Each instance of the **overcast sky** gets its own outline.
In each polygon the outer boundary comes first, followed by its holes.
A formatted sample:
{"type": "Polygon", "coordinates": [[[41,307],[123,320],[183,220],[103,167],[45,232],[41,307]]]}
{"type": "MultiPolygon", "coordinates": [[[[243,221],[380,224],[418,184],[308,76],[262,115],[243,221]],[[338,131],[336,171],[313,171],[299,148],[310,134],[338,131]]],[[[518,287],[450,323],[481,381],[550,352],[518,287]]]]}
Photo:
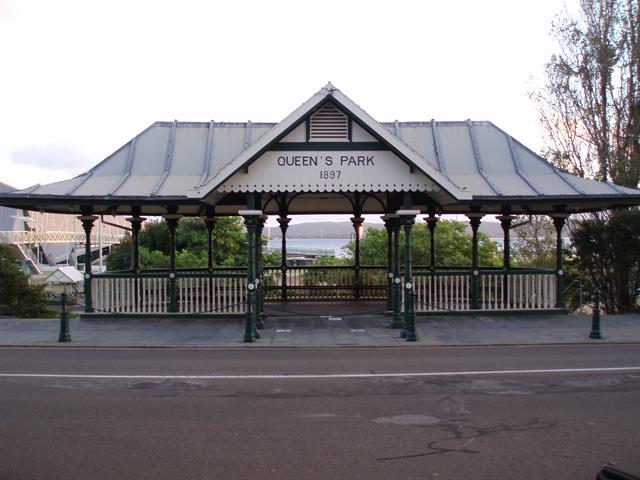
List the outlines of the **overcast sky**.
{"type": "Polygon", "coordinates": [[[549,33],[553,18],[565,8],[563,0],[511,1],[339,0],[316,2],[273,0],[181,1],[0,0],[0,181],[19,188],[74,177],[110,154],[156,120],[279,121],[328,82],[333,83],[379,121],[488,119],[537,152],[543,147],[537,116],[527,93],[542,84],[545,63],[555,49],[549,33]]]}

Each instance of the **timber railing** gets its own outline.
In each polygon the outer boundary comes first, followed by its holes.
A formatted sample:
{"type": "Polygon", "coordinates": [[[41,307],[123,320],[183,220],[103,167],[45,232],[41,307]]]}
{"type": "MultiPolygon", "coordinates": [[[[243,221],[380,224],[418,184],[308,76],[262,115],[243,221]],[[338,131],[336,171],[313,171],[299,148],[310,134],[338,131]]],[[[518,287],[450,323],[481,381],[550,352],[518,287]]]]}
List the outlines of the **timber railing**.
{"type": "Polygon", "coordinates": [[[479,269],[476,280],[478,295],[477,308],[473,309],[473,275],[469,269],[450,269],[442,271],[419,271],[414,273],[414,285],[416,297],[415,311],[419,312],[487,310],[541,310],[556,308],[556,274],[553,270],[525,269],[498,270],[494,269],[479,269]]]}
{"type": "MultiPolygon", "coordinates": [[[[170,273],[166,270],[150,270],[139,273],[123,272],[109,272],[93,275],[92,282],[93,308],[96,313],[158,314],[171,312],[171,282],[170,273]]],[[[176,299],[174,313],[223,314],[243,314],[246,310],[246,269],[232,267],[219,269],[210,272],[205,269],[193,269],[177,270],[175,276],[175,291],[176,299]]]]}
{"type": "MultiPolygon", "coordinates": [[[[286,272],[287,299],[294,300],[349,300],[359,298],[365,300],[380,300],[386,298],[386,284],[387,272],[384,266],[360,266],[359,286],[356,288],[356,273],[353,266],[317,266],[312,266],[295,266],[287,267],[286,272]]],[[[265,293],[265,300],[279,301],[282,297],[282,270],[278,267],[265,267],[263,275],[263,286],[265,293]]]]}
{"type": "MultiPolygon", "coordinates": [[[[203,314],[245,314],[247,282],[245,267],[216,267],[211,271],[204,269],[178,269],[173,281],[168,270],[146,270],[140,273],[122,272],[109,272],[92,275],[93,308],[96,312],[150,314],[171,313],[171,286],[175,282],[175,304],[172,312],[203,314]]],[[[543,310],[556,308],[556,274],[553,270],[480,268],[475,279],[469,267],[439,267],[434,272],[423,266],[415,266],[413,272],[416,312],[456,312],[486,310],[543,310]],[[477,291],[477,300],[473,298],[473,291],[477,291]]],[[[386,266],[360,266],[358,287],[354,266],[288,266],[285,272],[287,300],[386,300],[388,273],[386,266]]],[[[264,294],[264,301],[279,301],[283,299],[283,270],[279,267],[268,266],[263,268],[260,287],[264,294]]]]}

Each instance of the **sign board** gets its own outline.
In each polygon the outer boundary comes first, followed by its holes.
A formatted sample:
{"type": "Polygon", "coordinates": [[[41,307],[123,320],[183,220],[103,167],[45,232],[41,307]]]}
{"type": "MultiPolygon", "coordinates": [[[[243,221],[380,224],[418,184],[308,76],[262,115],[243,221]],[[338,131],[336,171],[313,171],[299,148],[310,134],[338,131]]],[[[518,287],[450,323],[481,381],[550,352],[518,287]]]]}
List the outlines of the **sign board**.
{"type": "Polygon", "coordinates": [[[426,175],[415,170],[411,172],[410,166],[390,151],[345,151],[268,151],[251,164],[246,171],[238,171],[217,189],[221,192],[239,192],[270,191],[274,192],[329,191],[431,191],[440,189],[426,175]]]}

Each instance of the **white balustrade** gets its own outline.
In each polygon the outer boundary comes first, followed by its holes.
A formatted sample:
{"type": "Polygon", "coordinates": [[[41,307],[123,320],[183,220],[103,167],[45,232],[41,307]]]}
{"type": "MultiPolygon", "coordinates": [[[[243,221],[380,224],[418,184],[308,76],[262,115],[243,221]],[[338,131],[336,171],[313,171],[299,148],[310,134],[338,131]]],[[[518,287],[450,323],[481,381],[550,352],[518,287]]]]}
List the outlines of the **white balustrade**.
{"type": "Polygon", "coordinates": [[[178,279],[177,292],[178,312],[183,313],[239,314],[246,312],[246,302],[245,298],[246,288],[246,278],[234,277],[186,277],[178,279]]]}
{"type": "Polygon", "coordinates": [[[470,286],[469,275],[465,273],[453,273],[445,274],[418,276],[414,277],[415,299],[415,312],[452,311],[465,311],[470,309],[470,286]]]}
{"type": "MultiPolygon", "coordinates": [[[[97,275],[92,280],[92,302],[95,313],[127,313],[146,314],[167,313],[169,302],[169,282],[167,277],[108,277],[97,275]]],[[[176,279],[178,313],[241,314],[245,312],[246,279],[237,277],[188,277],[176,279]]]]}
{"type": "MultiPolygon", "coordinates": [[[[555,273],[525,272],[511,272],[507,273],[487,272],[481,272],[478,279],[479,301],[480,310],[542,310],[555,308],[556,302],[556,277],[555,273]]],[[[415,312],[433,312],[466,311],[471,310],[471,278],[469,274],[461,273],[416,275],[414,282],[416,297],[415,312]]]]}

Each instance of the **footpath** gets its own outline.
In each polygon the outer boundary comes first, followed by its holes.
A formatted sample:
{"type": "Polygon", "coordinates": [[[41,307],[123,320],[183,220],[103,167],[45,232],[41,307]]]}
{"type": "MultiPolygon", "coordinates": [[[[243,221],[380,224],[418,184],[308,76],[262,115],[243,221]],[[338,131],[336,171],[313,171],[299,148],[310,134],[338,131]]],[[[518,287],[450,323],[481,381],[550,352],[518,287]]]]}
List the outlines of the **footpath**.
{"type": "Polygon", "coordinates": [[[52,347],[71,348],[77,347],[222,348],[300,347],[405,347],[496,345],[640,343],[640,314],[606,315],[601,316],[601,340],[590,339],[591,316],[567,314],[469,315],[416,316],[417,342],[407,342],[401,338],[399,330],[389,328],[390,318],[380,314],[376,306],[365,306],[351,311],[343,305],[311,304],[295,304],[284,310],[268,311],[264,329],[259,331],[261,338],[253,343],[243,343],[244,324],[242,318],[193,318],[177,317],[154,319],[145,318],[97,319],[70,319],[71,343],[58,343],[59,319],[28,319],[0,318],[0,346],[52,347]]]}

